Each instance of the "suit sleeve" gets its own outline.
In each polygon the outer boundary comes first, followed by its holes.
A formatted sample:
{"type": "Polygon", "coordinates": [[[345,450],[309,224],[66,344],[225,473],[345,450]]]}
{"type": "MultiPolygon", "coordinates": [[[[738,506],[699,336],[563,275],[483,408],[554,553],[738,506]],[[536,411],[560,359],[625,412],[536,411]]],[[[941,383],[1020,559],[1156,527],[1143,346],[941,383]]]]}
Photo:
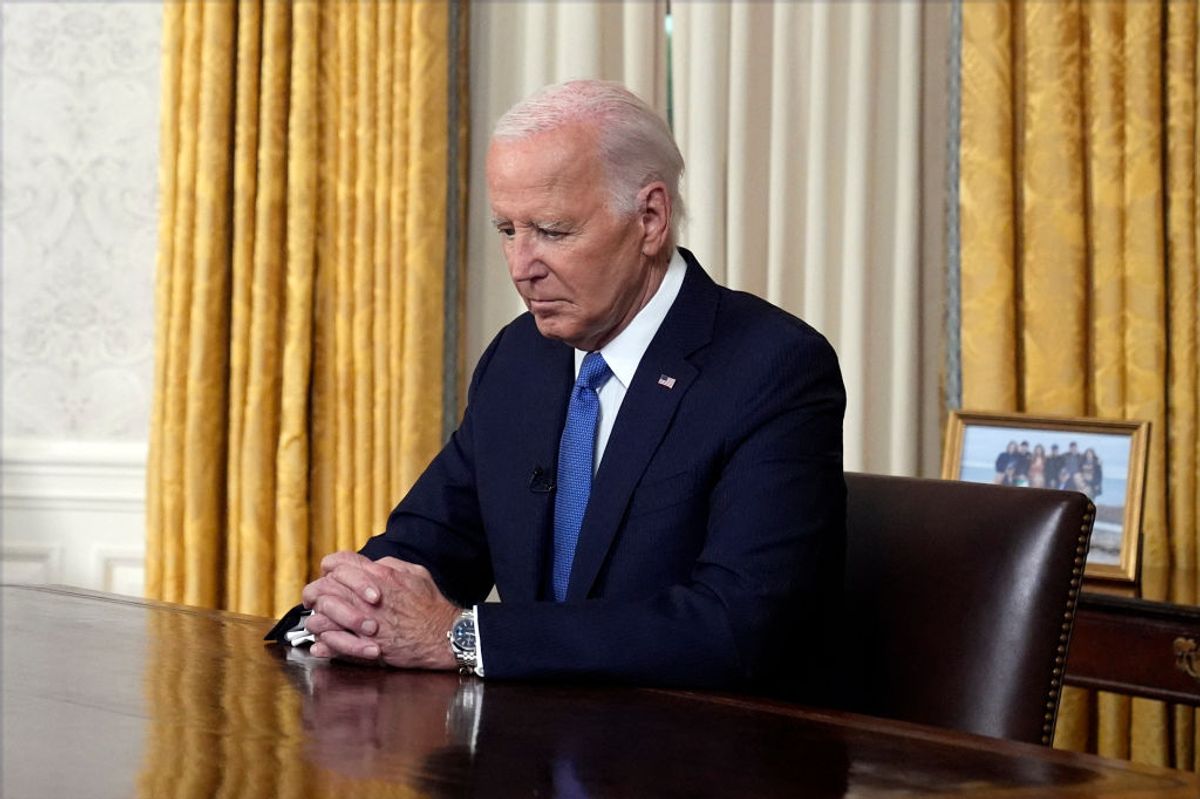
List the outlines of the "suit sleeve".
{"type": "Polygon", "coordinates": [[[493,584],[493,574],[476,491],[471,408],[472,400],[502,337],[503,330],[481,356],[468,391],[468,406],[461,423],[440,452],[424,471],[410,491],[390,515],[384,533],[370,539],[359,552],[374,560],[390,556],[427,567],[444,596],[463,607],[485,600],[493,584]]]}
{"type": "MultiPolygon", "coordinates": [[[[390,515],[384,533],[373,537],[358,551],[373,560],[389,556],[425,566],[444,595],[462,606],[482,602],[492,587],[492,572],[475,490],[472,440],[471,399],[505,332],[501,331],[481,356],[468,391],[468,407],[461,424],[405,497],[390,515]]],[[[286,632],[298,624],[304,611],[303,605],[296,605],[280,618],[264,639],[284,642],[286,632]]]]}
{"type": "Polygon", "coordinates": [[[780,348],[756,377],[728,382],[741,388],[729,401],[737,410],[718,477],[710,494],[704,545],[687,580],[640,598],[602,597],[574,603],[504,603],[480,605],[477,622],[486,645],[488,678],[608,678],[645,684],[729,688],[760,685],[790,656],[781,644],[805,637],[799,625],[815,622],[821,600],[841,587],[845,534],[845,488],[842,467],[842,420],[846,399],[834,352],[825,340],[811,331],[796,347],[780,348]]]}

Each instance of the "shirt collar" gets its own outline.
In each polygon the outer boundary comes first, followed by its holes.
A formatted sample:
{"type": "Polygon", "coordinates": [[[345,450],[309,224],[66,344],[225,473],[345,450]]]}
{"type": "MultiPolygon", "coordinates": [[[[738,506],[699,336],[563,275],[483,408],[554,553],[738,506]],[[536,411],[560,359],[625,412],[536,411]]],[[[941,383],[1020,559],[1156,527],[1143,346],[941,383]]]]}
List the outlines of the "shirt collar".
{"type": "MultiPolygon", "coordinates": [[[[627,391],[629,385],[644,354],[678,295],[681,288],[686,270],[686,263],[677,249],[671,259],[662,281],[654,295],[617,336],[599,351],[615,377],[627,391]]],[[[586,351],[575,349],[575,375],[578,376],[586,351]]]]}

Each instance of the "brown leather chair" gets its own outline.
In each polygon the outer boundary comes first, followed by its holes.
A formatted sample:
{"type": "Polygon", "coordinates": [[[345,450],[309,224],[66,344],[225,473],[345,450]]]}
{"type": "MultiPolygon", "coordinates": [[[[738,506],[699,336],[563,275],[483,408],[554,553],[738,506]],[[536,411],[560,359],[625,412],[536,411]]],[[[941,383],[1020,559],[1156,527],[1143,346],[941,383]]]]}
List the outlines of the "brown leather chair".
{"type": "Polygon", "coordinates": [[[847,707],[858,712],[1020,741],[1051,743],[1070,631],[1094,517],[1094,506],[1082,493],[863,474],[847,474],[846,622],[842,647],[849,660],[843,676],[847,707]]]}

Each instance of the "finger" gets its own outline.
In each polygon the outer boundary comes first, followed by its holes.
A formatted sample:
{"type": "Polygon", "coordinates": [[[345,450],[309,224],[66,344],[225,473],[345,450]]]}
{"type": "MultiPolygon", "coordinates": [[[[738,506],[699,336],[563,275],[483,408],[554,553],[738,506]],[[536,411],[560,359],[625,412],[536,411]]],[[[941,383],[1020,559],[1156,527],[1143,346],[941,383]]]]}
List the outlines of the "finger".
{"type": "Polygon", "coordinates": [[[394,571],[406,574],[430,574],[424,566],[389,556],[372,562],[374,564],[385,567],[394,571]]]}
{"type": "Polygon", "coordinates": [[[330,554],[324,557],[321,562],[322,573],[326,574],[343,565],[356,565],[360,567],[373,561],[355,552],[347,551],[339,551],[330,554]]]}
{"type": "Polygon", "coordinates": [[[308,632],[318,636],[323,633],[332,631],[346,629],[328,616],[321,613],[314,613],[306,619],[305,628],[308,632]]]}
{"type": "Polygon", "coordinates": [[[309,609],[313,608],[320,597],[330,595],[339,597],[346,601],[353,601],[354,595],[352,591],[339,581],[326,576],[318,579],[306,585],[302,591],[302,604],[309,609]]]}
{"type": "Polygon", "coordinates": [[[320,578],[305,585],[301,592],[302,605],[307,609],[311,609],[321,592],[320,578]]]}
{"type": "Polygon", "coordinates": [[[435,585],[431,574],[424,566],[392,558],[386,558],[365,567],[365,571],[376,578],[381,585],[396,584],[406,586],[411,590],[415,588],[435,585]]]}
{"type": "Polygon", "coordinates": [[[348,564],[340,566],[328,573],[327,577],[335,580],[366,602],[373,605],[378,604],[382,595],[378,581],[368,569],[373,565],[369,560],[366,564],[348,564]]]}
{"type": "Polygon", "coordinates": [[[319,643],[329,648],[334,657],[342,657],[373,661],[377,660],[380,656],[381,651],[379,645],[371,639],[365,639],[345,631],[332,631],[320,635],[319,643]]]}
{"type": "Polygon", "coordinates": [[[314,606],[317,614],[326,617],[334,626],[334,630],[345,630],[364,635],[373,635],[378,632],[378,622],[369,616],[364,608],[359,603],[347,602],[338,597],[326,595],[319,598],[314,606]]]}
{"type": "Polygon", "coordinates": [[[309,654],[317,658],[328,659],[333,657],[333,651],[326,645],[318,641],[312,644],[309,649],[309,654]]]}
{"type": "Polygon", "coordinates": [[[374,564],[367,568],[368,573],[374,575],[381,585],[389,587],[389,596],[394,596],[397,590],[410,597],[428,597],[442,594],[426,567],[397,560],[394,564],[374,564]]]}

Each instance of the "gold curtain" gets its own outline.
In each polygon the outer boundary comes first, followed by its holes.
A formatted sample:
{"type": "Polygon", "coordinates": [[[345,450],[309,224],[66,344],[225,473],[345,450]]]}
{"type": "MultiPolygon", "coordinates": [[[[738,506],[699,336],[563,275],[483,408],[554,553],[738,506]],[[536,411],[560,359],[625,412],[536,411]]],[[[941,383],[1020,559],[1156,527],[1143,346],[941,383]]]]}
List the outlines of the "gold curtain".
{"type": "Polygon", "coordinates": [[[318,2],[314,0],[190,0],[164,5],[156,382],[149,457],[147,596],[268,616],[289,608],[325,553],[356,547],[381,528],[391,507],[415,479],[443,441],[445,406],[456,407],[459,348],[453,341],[462,308],[456,294],[464,246],[456,227],[465,210],[465,2],[318,2]]]}
{"type": "MultiPolygon", "coordinates": [[[[1151,420],[1152,432],[1143,528],[1146,572],[1172,568],[1182,581],[1197,567],[1198,360],[1196,219],[1197,7],[1195,0],[1014,1],[962,4],[962,89],[960,177],[962,402],[963,408],[1151,420]]],[[[1193,769],[1200,763],[1194,712],[1149,701],[1067,689],[1054,738],[1057,746],[1193,769]]],[[[1175,599],[1196,601],[1196,584],[1169,586],[1175,599]]]]}

